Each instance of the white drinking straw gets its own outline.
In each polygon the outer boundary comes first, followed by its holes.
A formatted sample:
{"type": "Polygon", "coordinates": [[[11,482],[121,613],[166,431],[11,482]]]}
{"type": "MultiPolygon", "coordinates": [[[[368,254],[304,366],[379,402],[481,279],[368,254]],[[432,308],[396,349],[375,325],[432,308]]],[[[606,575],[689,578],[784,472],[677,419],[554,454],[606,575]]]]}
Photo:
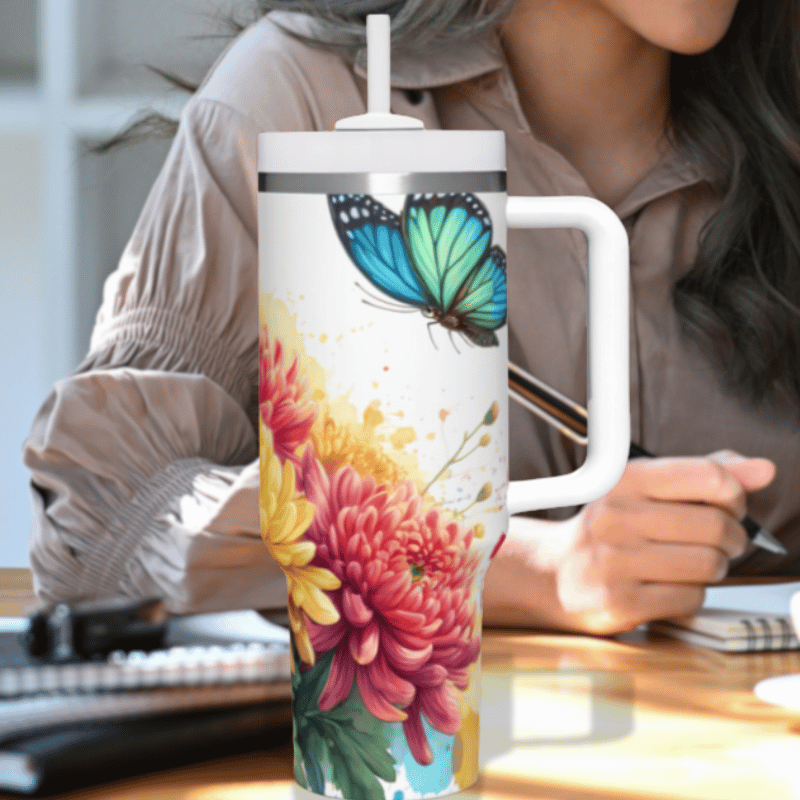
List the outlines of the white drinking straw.
{"type": "Polygon", "coordinates": [[[336,122],[335,126],[336,130],[423,129],[422,121],[414,117],[392,114],[390,110],[391,77],[390,66],[390,16],[385,14],[369,14],[366,19],[367,57],[367,113],[343,119],[336,122]]]}
{"type": "Polygon", "coordinates": [[[386,14],[372,14],[367,16],[366,34],[367,40],[367,67],[368,113],[390,114],[390,17],[386,14]]]}

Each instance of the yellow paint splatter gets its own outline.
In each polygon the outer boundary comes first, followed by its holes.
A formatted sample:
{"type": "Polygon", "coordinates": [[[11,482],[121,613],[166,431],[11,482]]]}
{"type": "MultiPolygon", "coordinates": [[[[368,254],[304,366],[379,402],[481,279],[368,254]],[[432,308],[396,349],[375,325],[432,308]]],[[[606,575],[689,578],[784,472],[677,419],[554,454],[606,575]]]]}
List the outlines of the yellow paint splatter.
{"type": "Polygon", "coordinates": [[[395,450],[402,450],[406,445],[416,441],[417,435],[414,429],[408,426],[398,428],[398,429],[388,437],[395,450]]]}
{"type": "Polygon", "coordinates": [[[426,437],[428,440],[432,440],[435,439],[436,435],[435,432],[431,432],[427,434],[426,437]]]}
{"type": "MultiPolygon", "coordinates": [[[[479,715],[478,710],[480,706],[479,684],[480,679],[478,662],[471,664],[468,671],[469,681],[468,687],[464,692],[456,690],[456,697],[461,718],[461,725],[453,744],[453,769],[456,782],[461,789],[473,784],[478,777],[478,766],[477,759],[479,728],[479,715]]],[[[480,612],[477,616],[480,622],[480,612]]]]}
{"type": "Polygon", "coordinates": [[[375,428],[385,421],[385,417],[379,409],[380,405],[380,400],[373,400],[364,411],[363,418],[365,426],[375,428]]]}
{"type": "Polygon", "coordinates": [[[267,326],[271,336],[280,339],[287,354],[294,352],[297,356],[301,366],[301,374],[308,380],[313,399],[320,400],[327,397],[325,372],[320,364],[306,353],[305,344],[305,334],[299,331],[305,320],[298,320],[298,313],[289,310],[285,302],[267,293],[260,292],[259,313],[259,326],[267,326]]]}
{"type": "Polygon", "coordinates": [[[372,386],[375,390],[376,389],[379,387],[379,383],[378,382],[373,380],[372,382],[372,386]]]}
{"type": "Polygon", "coordinates": [[[319,339],[320,343],[322,343],[326,342],[328,338],[328,335],[324,333],[322,335],[321,333],[319,339]]]}
{"type": "MultiPolygon", "coordinates": [[[[305,352],[309,338],[301,328],[306,324],[288,304],[288,299],[280,300],[269,294],[260,291],[259,326],[267,326],[270,335],[280,339],[287,354],[297,354],[302,376],[307,379],[311,398],[318,403],[318,414],[310,436],[314,453],[329,473],[348,463],[362,475],[371,475],[380,483],[393,483],[410,479],[420,491],[428,482],[431,476],[420,470],[417,457],[407,450],[391,449],[389,438],[394,426],[387,423],[386,416],[390,411],[381,411],[381,401],[375,399],[361,414],[348,398],[349,393],[332,398],[328,393],[327,386],[331,377],[316,360],[305,352]]],[[[425,495],[422,499],[424,512],[435,504],[433,496],[425,495]]],[[[416,434],[410,437],[406,433],[405,441],[414,441],[416,434]]],[[[404,436],[401,432],[399,440],[402,448],[404,436]]],[[[340,341],[344,335],[340,333],[335,340],[340,341]]],[[[392,403],[385,403],[383,408],[387,409],[392,403]]],[[[377,388],[379,382],[373,380],[373,385],[377,388]]],[[[319,341],[324,341],[322,333],[319,341]]]]}

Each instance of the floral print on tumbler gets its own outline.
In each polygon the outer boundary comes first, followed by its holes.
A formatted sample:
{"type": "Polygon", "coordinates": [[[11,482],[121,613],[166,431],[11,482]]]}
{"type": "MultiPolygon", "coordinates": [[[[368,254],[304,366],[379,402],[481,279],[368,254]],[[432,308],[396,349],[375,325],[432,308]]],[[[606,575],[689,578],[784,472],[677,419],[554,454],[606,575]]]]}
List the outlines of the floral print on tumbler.
{"type": "MultiPolygon", "coordinates": [[[[495,309],[488,335],[479,333],[471,309],[497,301],[498,242],[492,242],[489,214],[481,203],[486,219],[462,233],[461,243],[482,239],[473,254],[451,242],[453,261],[461,254],[470,267],[440,292],[439,303],[461,304],[462,321],[429,315],[438,329],[434,332],[416,315],[395,313],[400,290],[388,293],[355,264],[344,234],[330,223],[326,257],[314,265],[305,258],[291,278],[277,279],[261,274],[259,364],[260,386],[261,530],[265,545],[286,575],[292,644],[295,779],[314,793],[360,800],[393,800],[454,792],[473,784],[477,776],[478,694],[482,579],[505,534],[503,507],[507,477],[505,398],[495,396],[503,380],[476,392],[474,374],[482,358],[492,360],[490,337],[507,335],[495,309]],[[420,372],[413,353],[420,359],[434,359],[433,370],[420,372]]],[[[399,209],[388,233],[412,251],[411,233],[400,232],[405,197],[369,199],[370,210],[399,209]]],[[[431,272],[412,289],[424,297],[434,279],[431,272]]],[[[469,226],[462,203],[449,203],[469,226]]],[[[436,233],[435,207],[427,230],[436,233]]],[[[406,273],[407,286],[417,273],[406,273]]]]}

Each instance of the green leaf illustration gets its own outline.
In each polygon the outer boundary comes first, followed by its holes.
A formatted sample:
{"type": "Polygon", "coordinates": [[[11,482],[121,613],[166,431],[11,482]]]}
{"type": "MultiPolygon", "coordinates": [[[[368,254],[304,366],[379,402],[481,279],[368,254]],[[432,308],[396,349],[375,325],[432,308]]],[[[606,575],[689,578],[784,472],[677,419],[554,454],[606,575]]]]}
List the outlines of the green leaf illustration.
{"type": "Polygon", "coordinates": [[[324,794],[325,786],[325,780],[321,765],[325,760],[329,760],[329,753],[328,748],[316,728],[313,724],[308,731],[306,756],[303,761],[308,780],[308,789],[318,794],[324,794]]]}
{"type": "Polygon", "coordinates": [[[299,686],[301,679],[301,674],[299,668],[300,660],[298,651],[295,642],[293,634],[290,634],[290,642],[292,650],[294,669],[291,674],[291,683],[293,692],[299,686]]]}
{"type": "Polygon", "coordinates": [[[369,775],[365,785],[354,788],[355,782],[351,776],[351,766],[348,762],[346,755],[338,745],[338,740],[331,743],[332,783],[342,791],[344,797],[350,800],[382,800],[384,793],[373,776],[372,781],[380,791],[380,795],[376,795],[374,791],[370,792],[369,775]]]}
{"type": "Polygon", "coordinates": [[[303,766],[303,757],[295,737],[294,744],[294,777],[298,784],[304,788],[309,789],[306,779],[305,772],[303,766]]]}
{"type": "Polygon", "coordinates": [[[331,650],[312,667],[304,672],[300,668],[301,660],[293,638],[291,639],[295,669],[291,677],[294,724],[294,771],[297,782],[303,787],[319,793],[324,793],[324,779],[320,766],[327,755],[327,748],[321,753],[320,742],[324,743],[316,730],[317,740],[311,734],[311,740],[316,746],[309,743],[309,736],[313,730],[309,722],[313,716],[320,713],[318,706],[319,696],[327,680],[335,651],[331,650]]]}
{"type": "Polygon", "coordinates": [[[384,792],[376,777],[388,782],[394,781],[396,777],[394,758],[389,751],[389,744],[386,732],[388,724],[372,715],[365,707],[355,682],[348,698],[329,713],[317,719],[324,727],[331,755],[332,781],[346,796],[358,800],[383,800],[384,792]]]}
{"type": "Polygon", "coordinates": [[[302,673],[299,668],[300,660],[295,647],[294,651],[295,663],[295,673],[293,677],[293,693],[294,711],[296,718],[319,712],[318,704],[320,695],[327,681],[335,652],[335,648],[331,650],[316,662],[314,666],[302,673]]]}
{"type": "Polygon", "coordinates": [[[391,783],[396,777],[394,758],[389,751],[389,743],[387,735],[388,723],[375,717],[366,709],[355,681],[347,698],[330,711],[319,710],[319,698],[329,676],[335,652],[330,650],[311,668],[301,672],[299,655],[292,641],[296,668],[292,678],[295,721],[295,773],[306,773],[298,783],[318,794],[324,793],[326,774],[344,796],[353,800],[384,800],[384,790],[377,778],[391,783]]]}
{"type": "Polygon", "coordinates": [[[396,776],[394,760],[388,750],[381,747],[381,743],[354,728],[348,729],[340,729],[339,742],[343,749],[350,751],[350,757],[352,761],[360,760],[368,767],[371,772],[387,782],[394,781],[396,776]]]}

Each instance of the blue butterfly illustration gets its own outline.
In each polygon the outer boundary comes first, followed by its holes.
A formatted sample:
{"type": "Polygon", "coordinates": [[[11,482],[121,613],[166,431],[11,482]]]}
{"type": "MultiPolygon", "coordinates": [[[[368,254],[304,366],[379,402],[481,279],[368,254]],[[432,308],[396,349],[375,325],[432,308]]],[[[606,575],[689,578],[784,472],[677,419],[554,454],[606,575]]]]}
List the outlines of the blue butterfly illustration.
{"type": "Polygon", "coordinates": [[[349,194],[328,195],[329,207],[337,234],[353,263],[372,284],[402,304],[416,308],[431,321],[428,326],[438,323],[450,332],[460,333],[468,342],[485,347],[499,345],[495,331],[506,323],[507,310],[506,257],[499,245],[491,246],[492,228],[488,211],[474,195],[464,193],[408,194],[400,217],[369,195],[349,194]]]}

